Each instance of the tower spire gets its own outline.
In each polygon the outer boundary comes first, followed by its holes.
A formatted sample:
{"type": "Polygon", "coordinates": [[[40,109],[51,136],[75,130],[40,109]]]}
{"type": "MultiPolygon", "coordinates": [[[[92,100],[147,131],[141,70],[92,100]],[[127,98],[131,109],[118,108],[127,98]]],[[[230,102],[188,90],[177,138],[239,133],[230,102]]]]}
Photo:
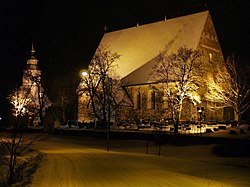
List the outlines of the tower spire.
{"type": "Polygon", "coordinates": [[[35,65],[33,64],[37,65],[38,60],[37,59],[35,56],[36,49],[35,51],[33,43],[32,41],[31,52],[30,50],[31,55],[29,59],[27,60],[27,64],[32,65],[30,64],[35,65]]]}
{"type": "Polygon", "coordinates": [[[34,53],[35,55],[36,50],[35,52],[34,46],[32,41],[31,54],[31,58],[35,58],[34,53]]]}

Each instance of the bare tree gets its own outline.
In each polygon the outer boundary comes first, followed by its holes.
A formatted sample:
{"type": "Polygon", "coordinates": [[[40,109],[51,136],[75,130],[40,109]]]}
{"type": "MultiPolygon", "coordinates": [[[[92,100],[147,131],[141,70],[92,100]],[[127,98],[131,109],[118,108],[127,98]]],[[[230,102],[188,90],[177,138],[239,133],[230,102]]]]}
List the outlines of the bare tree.
{"type": "Polygon", "coordinates": [[[200,98],[198,94],[199,86],[202,80],[202,67],[201,52],[197,50],[188,49],[187,47],[180,47],[177,52],[169,55],[165,53],[161,53],[159,56],[157,65],[154,68],[154,78],[158,82],[164,83],[167,98],[169,107],[171,111],[172,117],[174,121],[174,125],[175,133],[178,133],[178,126],[181,116],[182,108],[184,99],[188,98],[195,104],[200,102],[200,98]]]}
{"type": "Polygon", "coordinates": [[[39,141],[40,141],[46,137],[43,135],[35,135],[29,136],[24,133],[21,123],[23,123],[23,119],[18,119],[17,124],[18,122],[17,128],[14,128],[10,134],[4,134],[4,136],[0,138],[1,151],[2,157],[1,165],[2,167],[6,166],[7,168],[7,182],[8,184],[12,184],[16,182],[18,173],[17,172],[19,158],[26,154],[30,147],[30,146],[39,141]]]}
{"type": "Polygon", "coordinates": [[[211,77],[207,82],[208,92],[209,93],[206,97],[208,101],[216,102],[220,104],[210,107],[215,108],[233,107],[235,114],[235,120],[241,120],[241,115],[245,113],[249,108],[250,104],[249,100],[250,92],[249,84],[247,82],[249,78],[249,66],[240,66],[239,62],[239,58],[234,55],[232,55],[227,58],[225,66],[220,66],[215,77],[211,77]]]}
{"type": "MultiPolygon", "coordinates": [[[[119,77],[115,73],[115,67],[114,63],[121,57],[116,53],[111,52],[108,47],[101,46],[97,50],[90,64],[87,72],[84,72],[85,74],[82,79],[80,91],[87,92],[87,96],[89,97],[89,104],[91,104],[92,109],[96,117],[103,127],[106,127],[108,132],[107,136],[109,141],[109,133],[110,123],[115,110],[119,107],[124,100],[124,93],[122,89],[121,84],[119,77]]],[[[109,144],[108,142],[107,149],[109,149],[109,144]]]]}
{"type": "Polygon", "coordinates": [[[45,110],[45,109],[51,105],[51,101],[49,99],[46,92],[47,92],[47,88],[46,84],[45,87],[42,87],[42,81],[40,73],[34,73],[30,70],[27,70],[24,76],[25,76],[32,86],[32,89],[30,93],[29,97],[33,98],[33,102],[32,105],[29,105],[29,108],[33,108],[35,116],[39,116],[41,123],[42,126],[44,122],[45,110]]]}
{"type": "Polygon", "coordinates": [[[116,53],[112,53],[107,47],[99,47],[96,52],[90,64],[85,76],[82,77],[82,81],[80,90],[88,93],[89,99],[90,99],[90,103],[96,118],[100,121],[102,121],[104,126],[106,126],[109,117],[108,113],[109,107],[111,113],[115,108],[111,105],[115,106],[118,100],[118,94],[121,89],[119,80],[115,74],[115,69],[114,62],[119,59],[120,55],[116,53]]]}
{"type": "Polygon", "coordinates": [[[30,110],[30,106],[33,101],[30,95],[32,91],[32,86],[25,88],[25,90],[21,89],[16,89],[10,94],[8,98],[10,103],[13,107],[12,115],[16,118],[12,129],[10,133],[6,133],[3,137],[0,138],[0,143],[2,148],[3,154],[3,165],[7,166],[8,174],[7,179],[8,184],[13,184],[16,180],[16,172],[18,157],[24,154],[31,145],[37,141],[41,140],[41,136],[27,136],[24,134],[26,125],[30,116],[32,116],[34,111],[30,110]]]}
{"type": "Polygon", "coordinates": [[[57,99],[56,104],[61,110],[62,116],[62,120],[64,124],[66,122],[66,118],[65,111],[66,113],[66,108],[69,102],[69,95],[68,95],[66,90],[62,88],[61,90],[58,90],[58,95],[57,99]]]}
{"type": "Polygon", "coordinates": [[[70,86],[69,81],[64,79],[61,85],[61,82],[57,83],[56,87],[54,103],[54,106],[59,109],[62,122],[64,124],[66,123],[67,117],[66,112],[67,114],[67,108],[71,101],[72,95],[69,89],[70,86]]]}
{"type": "Polygon", "coordinates": [[[33,97],[31,93],[32,90],[32,86],[29,86],[29,87],[22,88],[24,87],[18,88],[16,86],[15,90],[10,93],[7,99],[8,99],[13,108],[12,111],[13,112],[12,115],[16,117],[16,120],[18,116],[22,116],[28,113],[31,115],[33,115],[33,110],[28,110],[31,108],[28,106],[32,105],[36,105],[33,103],[34,101],[33,97]]]}

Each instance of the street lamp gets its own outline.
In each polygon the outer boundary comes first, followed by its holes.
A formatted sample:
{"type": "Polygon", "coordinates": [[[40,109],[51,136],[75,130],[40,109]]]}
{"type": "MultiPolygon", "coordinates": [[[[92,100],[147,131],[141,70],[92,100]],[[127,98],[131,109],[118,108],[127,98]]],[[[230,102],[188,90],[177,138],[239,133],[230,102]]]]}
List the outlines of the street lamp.
{"type": "Polygon", "coordinates": [[[202,127],[201,122],[202,118],[202,114],[204,110],[204,107],[197,107],[197,110],[199,114],[199,122],[200,132],[201,134],[201,129],[202,127]]]}
{"type": "Polygon", "coordinates": [[[81,78],[81,82],[83,82],[81,84],[82,88],[86,88],[87,84],[88,86],[88,80],[89,82],[88,78],[89,72],[88,74],[88,69],[82,69],[79,74],[81,78]]]}
{"type": "Polygon", "coordinates": [[[82,78],[88,76],[88,70],[86,69],[84,69],[80,71],[80,77],[82,78]]]}
{"type": "Polygon", "coordinates": [[[82,77],[85,77],[89,74],[85,71],[84,71],[81,73],[82,77]]]}
{"type": "Polygon", "coordinates": [[[199,114],[199,121],[203,120],[202,119],[202,114],[204,110],[204,107],[199,108],[201,107],[197,107],[197,110],[199,114]]]}
{"type": "Polygon", "coordinates": [[[78,109],[78,115],[77,113],[78,121],[80,121],[84,124],[84,123],[89,121],[89,110],[88,105],[89,101],[88,82],[88,69],[81,69],[79,72],[79,76],[81,79],[77,89],[78,97],[78,101],[77,105],[78,109]]]}

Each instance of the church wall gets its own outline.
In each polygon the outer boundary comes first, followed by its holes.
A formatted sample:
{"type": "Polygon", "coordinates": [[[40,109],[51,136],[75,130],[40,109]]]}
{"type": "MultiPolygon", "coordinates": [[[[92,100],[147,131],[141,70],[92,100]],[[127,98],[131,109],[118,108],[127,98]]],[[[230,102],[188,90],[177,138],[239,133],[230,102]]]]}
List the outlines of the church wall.
{"type": "MultiPolygon", "coordinates": [[[[215,28],[213,24],[212,19],[210,15],[208,15],[205,26],[204,27],[198,47],[198,49],[202,51],[203,53],[205,63],[204,66],[206,73],[207,78],[205,76],[206,81],[210,79],[214,79],[219,70],[219,67],[224,66],[225,66],[225,62],[217,36],[215,28]]],[[[219,103],[211,102],[206,101],[206,94],[208,94],[208,89],[205,85],[205,87],[203,87],[203,93],[201,93],[201,98],[203,98],[201,102],[203,103],[205,109],[204,114],[205,119],[209,121],[224,121],[224,111],[223,107],[221,107],[219,103]]]]}
{"type": "Polygon", "coordinates": [[[89,103],[89,97],[86,93],[82,93],[78,98],[78,115],[77,113],[78,118],[78,122],[82,123],[86,122],[85,123],[93,122],[95,118],[92,110],[89,103]]]}
{"type": "MultiPolygon", "coordinates": [[[[168,105],[168,101],[164,87],[164,84],[160,83],[158,84],[151,84],[135,86],[130,86],[125,89],[127,89],[131,99],[133,100],[133,104],[130,108],[126,107],[121,107],[118,115],[122,115],[118,118],[123,120],[120,121],[127,121],[125,120],[139,122],[141,119],[147,121],[159,121],[163,119],[172,119],[172,114],[170,109],[168,105]],[[152,98],[152,94],[153,90],[155,93],[155,98],[152,98]]],[[[181,120],[185,121],[190,120],[196,121],[198,118],[196,107],[187,99],[183,103],[183,108],[181,116],[181,120]]]]}

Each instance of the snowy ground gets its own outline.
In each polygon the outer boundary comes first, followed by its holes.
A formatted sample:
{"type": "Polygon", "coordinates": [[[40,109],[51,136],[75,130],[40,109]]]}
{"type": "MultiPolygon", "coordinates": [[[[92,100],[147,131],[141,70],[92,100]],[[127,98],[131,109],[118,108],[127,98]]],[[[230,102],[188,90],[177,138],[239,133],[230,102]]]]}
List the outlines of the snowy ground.
{"type": "Polygon", "coordinates": [[[214,145],[172,146],[168,145],[161,146],[161,155],[158,157],[158,146],[150,142],[149,147],[149,154],[146,154],[147,141],[131,140],[111,140],[111,145],[109,153],[105,148],[105,140],[89,138],[72,137],[64,136],[53,136],[47,140],[34,145],[34,147],[46,154],[35,174],[32,182],[31,187],[82,187],[87,186],[91,187],[100,186],[113,186],[117,187],[130,186],[135,187],[140,186],[189,186],[193,187],[212,186],[250,186],[250,158],[222,158],[212,154],[212,149],[214,145]]]}

